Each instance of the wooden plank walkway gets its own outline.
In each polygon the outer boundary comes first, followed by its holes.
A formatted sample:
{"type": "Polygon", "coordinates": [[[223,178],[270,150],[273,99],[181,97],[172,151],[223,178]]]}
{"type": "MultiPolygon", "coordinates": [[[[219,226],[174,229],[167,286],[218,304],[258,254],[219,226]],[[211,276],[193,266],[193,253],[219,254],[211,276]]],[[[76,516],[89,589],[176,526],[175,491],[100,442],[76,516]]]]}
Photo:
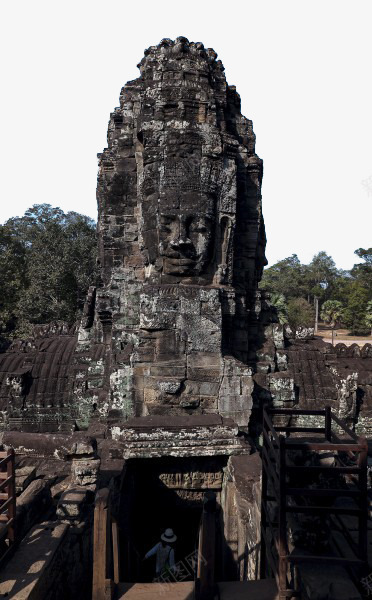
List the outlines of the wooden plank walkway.
{"type": "Polygon", "coordinates": [[[279,596],[276,584],[274,579],[264,579],[266,580],[249,581],[239,582],[241,581],[219,583],[218,585],[220,590],[221,600],[279,600],[279,596]]]}
{"type": "Polygon", "coordinates": [[[181,582],[168,584],[158,583],[120,583],[118,586],[118,600],[156,600],[157,598],[167,600],[193,600],[193,582],[181,582]]]}
{"type": "MultiPolygon", "coordinates": [[[[117,600],[158,600],[193,600],[193,582],[182,582],[180,583],[161,584],[159,583],[135,583],[130,584],[120,583],[118,587],[117,600]]],[[[219,587],[221,600],[262,600],[278,600],[279,598],[275,581],[271,580],[250,581],[240,582],[225,582],[217,584],[219,587]]]]}

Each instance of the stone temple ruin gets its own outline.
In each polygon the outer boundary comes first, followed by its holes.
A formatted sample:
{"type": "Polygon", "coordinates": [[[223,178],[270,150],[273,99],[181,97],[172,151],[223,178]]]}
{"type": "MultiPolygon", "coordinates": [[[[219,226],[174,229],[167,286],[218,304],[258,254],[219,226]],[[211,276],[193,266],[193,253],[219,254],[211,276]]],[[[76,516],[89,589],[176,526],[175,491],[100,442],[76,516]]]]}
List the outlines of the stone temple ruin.
{"type": "MultiPolygon", "coordinates": [[[[120,569],[122,582],[151,581],[150,567],[141,565],[141,557],[165,528],[172,526],[180,539],[177,553],[189,557],[195,549],[204,494],[214,490],[219,508],[216,548],[216,581],[258,580],[260,544],[262,408],[322,410],[327,406],[358,435],[372,436],[372,346],[332,346],[310,337],[291,339],[279,323],[267,295],[257,289],[265,263],[265,234],[261,200],[262,162],[256,153],[252,122],[240,114],[240,98],[234,86],[227,85],[223,65],[213,50],[179,37],[148,48],[139,66],[141,77],[124,85],[120,95],[120,106],[111,114],[108,129],[108,147],[100,154],[97,190],[100,281],[89,290],[80,326],[71,329],[61,322],[35,328],[33,339],[16,342],[0,356],[0,413],[3,448],[14,448],[16,455],[17,517],[16,523],[19,546],[0,572],[0,594],[16,597],[26,585],[30,598],[55,598],[92,597],[92,520],[95,492],[108,486],[111,491],[112,510],[119,525],[122,554],[120,569]],[[37,572],[30,567],[47,549],[50,555],[37,572]]],[[[317,597],[311,572],[301,582],[303,598],[361,598],[346,572],[337,575],[346,593],[335,596],[329,582],[317,597]]],[[[285,423],[306,426],[310,420],[304,415],[290,416],[285,423]]]]}

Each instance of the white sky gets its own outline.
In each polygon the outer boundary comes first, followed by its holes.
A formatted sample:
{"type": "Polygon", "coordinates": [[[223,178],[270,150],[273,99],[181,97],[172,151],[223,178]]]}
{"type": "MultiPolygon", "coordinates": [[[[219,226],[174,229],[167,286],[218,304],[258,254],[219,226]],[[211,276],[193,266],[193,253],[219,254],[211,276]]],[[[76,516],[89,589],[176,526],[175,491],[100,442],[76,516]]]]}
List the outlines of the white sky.
{"type": "Polygon", "coordinates": [[[96,154],[105,147],[109,113],[117,106],[121,86],[140,75],[136,66],[148,46],[156,44],[164,37],[174,38],[181,35],[215,49],[225,66],[228,83],[236,85],[242,99],[242,113],[253,120],[257,141],[257,152],[264,161],[263,204],[268,241],[267,256],[270,264],[297,252],[302,262],[309,262],[316,252],[323,250],[332,255],[338,267],[348,269],[358,260],[354,253],[355,248],[371,246],[372,162],[372,123],[371,36],[372,0],[237,0],[229,2],[176,1],[72,0],[1,0],[0,8],[1,93],[0,97],[1,163],[2,168],[0,222],[24,212],[32,204],[45,202],[96,217],[95,191],[97,170],[96,154]]]}

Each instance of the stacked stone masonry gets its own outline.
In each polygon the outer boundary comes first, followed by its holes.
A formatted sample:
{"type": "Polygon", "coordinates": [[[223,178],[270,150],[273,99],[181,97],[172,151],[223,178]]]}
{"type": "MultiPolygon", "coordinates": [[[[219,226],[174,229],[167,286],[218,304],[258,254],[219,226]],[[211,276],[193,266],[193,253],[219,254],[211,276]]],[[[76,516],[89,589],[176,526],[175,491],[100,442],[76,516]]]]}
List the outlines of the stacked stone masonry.
{"type": "Polygon", "coordinates": [[[223,65],[213,50],[179,37],[148,48],[139,66],[141,77],[124,85],[120,95],[120,105],[111,114],[108,129],[108,147],[100,154],[97,193],[98,209],[99,285],[89,289],[80,325],[74,330],[59,322],[36,327],[33,339],[16,342],[0,356],[0,428],[23,431],[70,431],[92,427],[96,423],[110,427],[133,417],[186,415],[215,413],[234,420],[240,428],[256,433],[262,407],[266,402],[285,407],[322,407],[329,404],[361,432],[370,432],[371,401],[371,348],[332,346],[306,339],[311,332],[297,332],[302,339],[287,339],[267,296],[257,289],[265,262],[265,236],[261,199],[262,161],[256,154],[252,122],[241,115],[239,96],[234,86],[227,85],[223,65]]]}
{"type": "Polygon", "coordinates": [[[82,578],[87,598],[91,579],[90,541],[93,499],[97,487],[111,486],[114,510],[122,505],[123,528],[132,529],[130,508],[136,501],[126,481],[143,489],[135,477],[137,466],[157,479],[155,488],[177,496],[179,504],[201,506],[204,490],[215,490],[221,507],[221,530],[229,546],[230,564],[220,557],[225,578],[255,579],[258,575],[260,481],[261,461],[254,447],[260,439],[263,406],[310,408],[330,407],[358,433],[372,437],[372,346],[332,346],[314,338],[311,331],[285,332],[266,294],[258,290],[265,260],[265,234],[261,202],[262,162],[256,153],[252,122],[241,114],[239,96],[234,86],[227,85],[223,66],[214,51],[182,37],[149,47],[139,65],[140,76],[122,87],[119,105],[110,116],[107,148],[100,154],[97,190],[100,281],[89,289],[80,324],[72,328],[60,322],[35,327],[34,336],[0,351],[0,428],[3,447],[14,447],[17,457],[18,527],[25,539],[21,549],[25,557],[40,528],[34,523],[45,519],[40,536],[44,544],[55,545],[54,559],[64,566],[54,582],[31,579],[30,585],[50,585],[56,598],[73,596],[82,578]]]}

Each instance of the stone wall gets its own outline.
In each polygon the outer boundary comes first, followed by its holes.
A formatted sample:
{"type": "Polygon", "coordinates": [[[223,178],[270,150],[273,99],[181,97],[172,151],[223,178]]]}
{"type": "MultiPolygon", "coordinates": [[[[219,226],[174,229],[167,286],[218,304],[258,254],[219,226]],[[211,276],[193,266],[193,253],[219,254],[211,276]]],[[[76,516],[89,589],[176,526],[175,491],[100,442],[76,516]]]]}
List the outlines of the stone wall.
{"type": "Polygon", "coordinates": [[[90,295],[90,308],[79,332],[76,361],[90,363],[74,391],[79,405],[91,402],[101,417],[114,419],[138,416],[217,412],[233,418],[241,427],[247,427],[251,409],[252,369],[249,360],[251,327],[255,321],[256,290],[265,262],[264,252],[265,238],[261,206],[262,163],[255,153],[252,123],[240,114],[240,99],[234,87],[227,85],[222,64],[214,51],[180,37],[149,48],[140,64],[141,76],[121,89],[120,105],[111,115],[108,131],[108,148],[101,154],[97,191],[99,213],[98,228],[102,286],[90,295]],[[92,346],[106,342],[107,351],[99,365],[91,356],[92,346]],[[89,371],[98,374],[94,383],[89,371]]]}
{"type": "Polygon", "coordinates": [[[223,535],[225,542],[222,546],[223,556],[222,562],[224,571],[219,575],[219,580],[253,580],[259,578],[260,533],[261,471],[261,460],[259,454],[255,453],[249,456],[235,456],[230,458],[227,467],[221,497],[221,514],[223,535]]]}
{"type": "Polygon", "coordinates": [[[254,363],[260,328],[261,300],[256,288],[266,261],[264,254],[265,236],[261,200],[262,161],[256,154],[252,122],[240,113],[240,98],[235,88],[227,84],[222,63],[214,50],[180,37],[174,41],[167,39],[147,49],[139,65],[141,77],[124,85],[120,95],[120,105],[111,114],[108,129],[108,146],[99,156],[99,171],[97,188],[100,279],[98,287],[89,290],[77,338],[62,324],[40,329],[37,339],[14,347],[0,357],[0,397],[4,428],[32,431],[52,431],[75,426],[85,428],[94,420],[110,421],[154,414],[163,415],[217,412],[233,419],[245,429],[251,413],[254,363]],[[59,336],[51,339],[52,330],[59,336]]]}

